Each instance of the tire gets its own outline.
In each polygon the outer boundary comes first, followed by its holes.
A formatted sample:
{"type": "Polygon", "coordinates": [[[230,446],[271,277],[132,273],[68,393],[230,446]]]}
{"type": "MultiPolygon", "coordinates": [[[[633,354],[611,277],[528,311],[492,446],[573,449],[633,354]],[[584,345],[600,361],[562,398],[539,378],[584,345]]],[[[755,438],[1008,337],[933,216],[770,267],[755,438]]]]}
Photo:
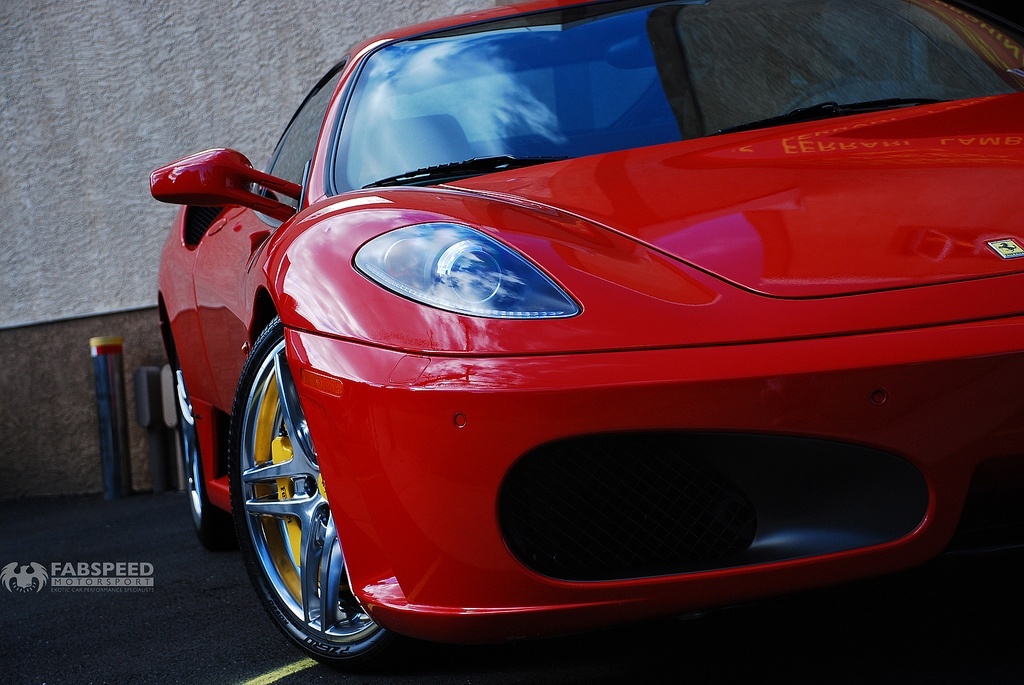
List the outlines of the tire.
{"type": "Polygon", "coordinates": [[[191,401],[185,386],[180,368],[175,360],[172,366],[177,400],[176,407],[178,422],[177,435],[184,463],[185,481],[185,489],[194,526],[199,541],[205,548],[216,551],[232,549],[238,546],[231,515],[211,504],[206,495],[203,477],[202,462],[193,414],[191,401]]]}
{"type": "Polygon", "coordinates": [[[233,406],[229,450],[229,476],[236,532],[245,565],[261,602],[277,626],[299,648],[317,661],[344,668],[372,666],[394,644],[395,636],[372,620],[350,591],[345,560],[322,483],[316,457],[285,356],[284,329],[279,319],[273,320],[259,337],[244,367],[233,406]]]}

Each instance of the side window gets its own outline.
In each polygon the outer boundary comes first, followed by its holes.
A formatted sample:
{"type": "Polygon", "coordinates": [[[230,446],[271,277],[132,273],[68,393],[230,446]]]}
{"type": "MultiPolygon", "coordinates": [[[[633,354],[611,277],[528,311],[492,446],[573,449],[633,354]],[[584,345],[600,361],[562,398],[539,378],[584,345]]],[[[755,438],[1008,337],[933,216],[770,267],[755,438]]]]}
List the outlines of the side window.
{"type": "Polygon", "coordinates": [[[287,127],[278,144],[268,170],[271,175],[299,184],[303,183],[303,175],[306,164],[312,157],[317,138],[331,98],[340,77],[343,64],[339,64],[321,80],[305,99],[287,127]]]}

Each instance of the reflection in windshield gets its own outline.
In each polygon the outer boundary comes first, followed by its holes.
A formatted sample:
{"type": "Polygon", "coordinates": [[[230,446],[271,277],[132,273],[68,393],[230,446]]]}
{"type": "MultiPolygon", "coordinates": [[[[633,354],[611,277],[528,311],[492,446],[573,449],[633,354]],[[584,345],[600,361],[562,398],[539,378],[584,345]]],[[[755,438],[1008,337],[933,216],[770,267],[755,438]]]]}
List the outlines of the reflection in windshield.
{"type": "MultiPolygon", "coordinates": [[[[485,108],[466,108],[458,113],[459,123],[469,138],[492,142],[519,132],[533,132],[556,143],[563,141],[554,112],[533,95],[527,84],[514,75],[515,65],[503,57],[495,44],[465,41],[460,43],[429,43],[420,48],[414,43],[404,44],[386,54],[383,60],[375,60],[367,77],[381,80],[381,85],[367,103],[369,111],[360,113],[370,121],[380,118],[400,118],[423,115],[425,109],[440,113],[445,112],[460,98],[469,103],[489,102],[492,106],[485,108]],[[421,95],[414,101],[417,107],[411,110],[396,109],[405,96],[417,92],[421,95]],[[452,81],[451,73],[458,73],[458,81],[452,81]]],[[[493,149],[489,153],[496,154],[501,150],[493,149]]]]}
{"type": "Polygon", "coordinates": [[[371,54],[358,78],[341,132],[335,171],[336,189],[361,188],[378,180],[431,166],[496,155],[523,157],[573,157],[697,137],[826,101],[849,103],[888,98],[958,99],[1024,89],[1024,79],[1012,70],[1024,68],[1020,36],[985,23],[943,0],[727,0],[652,4],[626,0],[552,11],[393,43],[371,54]]]}
{"type": "Polygon", "coordinates": [[[382,52],[369,64],[363,77],[378,86],[366,92],[349,125],[364,134],[359,138],[365,148],[350,150],[350,158],[359,164],[348,167],[352,184],[358,187],[392,175],[432,165],[503,153],[502,142],[518,134],[530,134],[557,146],[566,142],[553,111],[533,94],[527,84],[516,78],[511,65],[492,44],[478,41],[446,41],[426,44],[406,43],[382,52]],[[474,106],[474,103],[491,103],[488,107],[474,106]],[[381,148],[389,150],[389,155],[380,154],[381,148]]]}

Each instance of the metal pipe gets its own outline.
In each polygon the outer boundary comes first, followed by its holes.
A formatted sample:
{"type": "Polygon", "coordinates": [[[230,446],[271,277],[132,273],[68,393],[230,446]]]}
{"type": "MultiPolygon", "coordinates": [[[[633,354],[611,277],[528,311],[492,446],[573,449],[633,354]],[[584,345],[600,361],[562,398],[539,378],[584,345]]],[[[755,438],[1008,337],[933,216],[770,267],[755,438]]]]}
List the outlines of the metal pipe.
{"type": "Polygon", "coordinates": [[[90,345],[95,377],[101,463],[102,468],[104,499],[111,500],[132,493],[123,365],[123,339],[119,337],[95,337],[90,339],[90,345]]]}

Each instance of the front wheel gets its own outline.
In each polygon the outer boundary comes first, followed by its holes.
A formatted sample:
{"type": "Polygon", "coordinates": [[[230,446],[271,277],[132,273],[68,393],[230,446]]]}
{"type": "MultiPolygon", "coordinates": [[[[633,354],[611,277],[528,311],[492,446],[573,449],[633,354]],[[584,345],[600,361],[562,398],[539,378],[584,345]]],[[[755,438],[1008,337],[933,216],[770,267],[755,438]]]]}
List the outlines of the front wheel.
{"type": "Polygon", "coordinates": [[[298,647],[317,660],[337,666],[365,665],[377,659],[395,637],[372,620],[350,591],[344,554],[324,489],[316,455],[285,355],[284,328],[277,318],[261,334],[245,364],[232,410],[229,472],[236,533],[248,572],[262,603],[276,624],[298,647]]]}

